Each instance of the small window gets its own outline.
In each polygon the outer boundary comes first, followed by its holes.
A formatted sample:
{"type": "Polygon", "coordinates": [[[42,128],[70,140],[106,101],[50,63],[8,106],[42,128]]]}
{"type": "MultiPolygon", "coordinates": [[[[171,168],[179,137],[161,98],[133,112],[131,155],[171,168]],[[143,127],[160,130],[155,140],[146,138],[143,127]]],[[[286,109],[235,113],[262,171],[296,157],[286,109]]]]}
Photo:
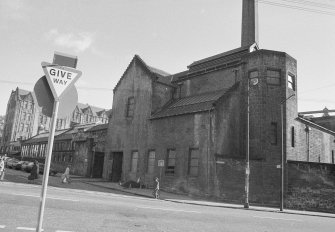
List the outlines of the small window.
{"type": "Polygon", "coordinates": [[[293,125],[291,128],[291,147],[295,147],[295,129],[293,125]]]}
{"type": "Polygon", "coordinates": [[[267,70],[267,83],[270,85],[280,85],[280,71],[274,70],[267,70]]]}
{"type": "Polygon", "coordinates": [[[155,163],[155,152],[156,151],[152,150],[150,152],[149,150],[148,157],[147,166],[147,170],[148,174],[152,174],[154,173],[155,163]]]}
{"type": "Polygon", "coordinates": [[[134,108],[135,102],[134,97],[129,97],[127,101],[126,114],[127,117],[133,117],[134,113],[134,108]]]}
{"type": "Polygon", "coordinates": [[[292,74],[288,74],[288,88],[289,88],[295,91],[295,78],[292,74]]]}
{"type": "Polygon", "coordinates": [[[29,130],[28,124],[25,124],[24,127],[24,132],[28,132],[29,130]]]}
{"type": "Polygon", "coordinates": [[[190,149],[189,155],[188,166],[188,172],[189,176],[198,176],[199,170],[199,149],[190,149]]]}
{"type": "Polygon", "coordinates": [[[332,150],[332,164],[335,164],[334,150],[332,150]]]}
{"type": "Polygon", "coordinates": [[[138,153],[137,151],[133,151],[132,154],[131,170],[131,172],[135,173],[137,172],[138,158],[138,153]]]}
{"type": "Polygon", "coordinates": [[[168,149],[167,160],[167,167],[165,173],[168,175],[174,175],[175,171],[176,152],[175,149],[168,149]]]}
{"type": "Polygon", "coordinates": [[[255,71],[253,71],[249,72],[249,85],[254,85],[258,83],[258,76],[259,74],[257,70],[255,71]]]}
{"type": "Polygon", "coordinates": [[[249,74],[249,78],[251,79],[256,78],[258,78],[258,72],[256,69],[255,71],[251,71],[249,74]]]}
{"type": "Polygon", "coordinates": [[[270,135],[270,143],[273,145],[277,145],[277,123],[275,122],[271,122],[270,135]]]}

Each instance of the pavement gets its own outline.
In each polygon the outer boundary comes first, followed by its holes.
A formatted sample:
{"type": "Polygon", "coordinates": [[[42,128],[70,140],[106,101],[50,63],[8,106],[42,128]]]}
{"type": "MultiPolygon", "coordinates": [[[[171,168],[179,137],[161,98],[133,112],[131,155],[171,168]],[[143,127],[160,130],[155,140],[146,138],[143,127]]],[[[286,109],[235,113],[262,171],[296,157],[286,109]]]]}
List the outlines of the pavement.
{"type": "MultiPolygon", "coordinates": [[[[228,203],[222,202],[210,201],[185,195],[172,193],[161,190],[160,193],[160,200],[168,201],[177,203],[186,204],[215,207],[221,207],[234,209],[259,211],[279,213],[312,216],[324,217],[331,218],[335,218],[335,214],[311,211],[285,209],[281,212],[279,208],[259,206],[250,204],[249,208],[244,208],[244,205],[240,204],[228,203]]],[[[72,184],[62,184],[60,180],[61,173],[49,178],[48,185],[55,187],[78,189],[86,189],[86,184],[93,186],[121,192],[133,195],[138,196],[149,198],[153,198],[152,191],[153,193],[153,189],[143,188],[125,188],[116,183],[108,181],[98,178],[89,178],[78,176],[71,175],[72,184]]],[[[37,180],[36,179],[34,184],[40,185],[42,182],[42,176],[37,180]]],[[[29,173],[20,172],[19,176],[20,174],[25,180],[29,173]]]]}
{"type": "MultiPolygon", "coordinates": [[[[221,207],[235,209],[245,210],[249,210],[271,212],[288,214],[292,214],[310,216],[316,216],[320,217],[335,218],[335,214],[311,211],[285,209],[282,211],[278,208],[260,206],[254,205],[250,205],[249,208],[244,208],[245,205],[220,202],[209,201],[201,199],[197,199],[186,195],[176,194],[163,191],[160,191],[160,200],[168,201],[173,202],[185,204],[189,204],[206,206],[215,207],[221,207]]],[[[150,198],[153,198],[152,191],[153,193],[153,189],[141,188],[125,188],[121,186],[117,183],[110,182],[102,179],[95,179],[76,177],[72,177],[73,182],[80,181],[92,185],[119,191],[138,196],[150,198]]]]}

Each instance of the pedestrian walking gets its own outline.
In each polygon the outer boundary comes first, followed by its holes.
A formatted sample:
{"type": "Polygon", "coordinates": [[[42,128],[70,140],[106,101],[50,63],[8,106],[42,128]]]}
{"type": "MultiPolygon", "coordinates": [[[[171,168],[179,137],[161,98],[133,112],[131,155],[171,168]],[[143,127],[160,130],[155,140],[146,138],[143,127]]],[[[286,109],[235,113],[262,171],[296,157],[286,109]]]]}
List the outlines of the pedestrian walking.
{"type": "Polygon", "coordinates": [[[39,164],[37,160],[35,160],[30,175],[28,177],[28,182],[31,183],[31,182],[34,183],[34,180],[39,178],[39,164]]]}
{"type": "Polygon", "coordinates": [[[0,162],[0,180],[1,182],[4,180],[5,170],[5,166],[4,159],[5,158],[1,157],[0,162]]]}
{"type": "Polygon", "coordinates": [[[70,175],[70,169],[71,165],[68,165],[61,177],[62,181],[62,183],[69,183],[71,182],[70,175]]]}
{"type": "Polygon", "coordinates": [[[159,196],[160,192],[159,194],[160,188],[159,183],[159,179],[157,176],[155,179],[155,185],[153,193],[153,195],[155,199],[159,199],[161,197],[159,196]]]}

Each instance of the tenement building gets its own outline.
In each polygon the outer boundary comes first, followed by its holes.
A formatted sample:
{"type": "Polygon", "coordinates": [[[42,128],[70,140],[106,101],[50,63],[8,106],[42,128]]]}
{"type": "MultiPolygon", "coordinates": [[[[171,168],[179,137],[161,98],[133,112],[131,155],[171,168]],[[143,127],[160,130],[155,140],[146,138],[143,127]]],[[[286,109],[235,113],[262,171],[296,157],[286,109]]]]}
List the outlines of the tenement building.
{"type": "MultiPolygon", "coordinates": [[[[17,87],[16,89],[12,91],[7,105],[7,109],[4,124],[4,128],[0,149],[1,147],[0,153],[19,153],[21,149],[20,147],[21,141],[25,140],[40,133],[48,132],[51,118],[43,114],[41,109],[37,104],[36,98],[34,92],[21,89],[17,87]]],[[[104,124],[108,122],[110,111],[105,109],[86,104],[78,103],[72,113],[65,117],[57,119],[56,130],[67,129],[76,124],[100,123],[104,124]]]]}
{"type": "Polygon", "coordinates": [[[278,204],[280,197],[281,172],[280,165],[282,159],[296,161],[331,163],[335,147],[335,133],[317,124],[298,116],[297,108],[298,88],[297,61],[285,52],[259,49],[257,43],[254,24],[250,23],[255,19],[254,1],[243,0],[242,42],[241,47],[193,62],[184,71],[171,75],[148,65],[136,54],[114,89],[112,116],[109,122],[103,177],[115,181],[135,180],[140,177],[147,186],[152,185],[154,176],[160,177],[162,188],[168,191],[181,192],[193,195],[208,196],[220,199],[234,200],[240,203],[244,198],[246,161],[250,161],[250,201],[268,204],[278,204]]]}
{"type": "Polygon", "coordinates": [[[32,136],[37,133],[37,123],[38,113],[36,105],[36,98],[33,92],[17,88],[12,91],[7,105],[6,114],[4,122],[4,126],[3,135],[1,143],[1,148],[0,152],[5,153],[15,153],[19,152],[20,148],[20,141],[28,138],[32,136]]]}

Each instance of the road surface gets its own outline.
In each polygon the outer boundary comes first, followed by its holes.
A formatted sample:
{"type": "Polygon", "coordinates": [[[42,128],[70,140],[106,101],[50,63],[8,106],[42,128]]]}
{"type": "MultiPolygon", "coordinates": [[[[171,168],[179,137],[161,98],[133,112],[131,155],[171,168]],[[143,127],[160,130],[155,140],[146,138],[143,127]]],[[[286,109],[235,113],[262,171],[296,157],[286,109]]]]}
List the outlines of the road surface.
{"type": "MultiPolygon", "coordinates": [[[[91,232],[96,231],[117,232],[121,231],[172,232],[184,231],[207,232],[223,231],[240,232],[248,231],[267,232],[273,231],[290,232],[300,231],[313,232],[317,231],[328,232],[333,232],[335,228],[335,219],[331,218],[288,214],[228,208],[202,206],[183,204],[165,201],[111,193],[50,187],[48,191],[43,225],[44,231],[57,232],[79,232],[84,231],[91,232]]],[[[34,231],[37,224],[37,218],[40,199],[41,186],[28,184],[5,182],[0,184],[1,213],[0,222],[0,231],[34,231]]]]}

